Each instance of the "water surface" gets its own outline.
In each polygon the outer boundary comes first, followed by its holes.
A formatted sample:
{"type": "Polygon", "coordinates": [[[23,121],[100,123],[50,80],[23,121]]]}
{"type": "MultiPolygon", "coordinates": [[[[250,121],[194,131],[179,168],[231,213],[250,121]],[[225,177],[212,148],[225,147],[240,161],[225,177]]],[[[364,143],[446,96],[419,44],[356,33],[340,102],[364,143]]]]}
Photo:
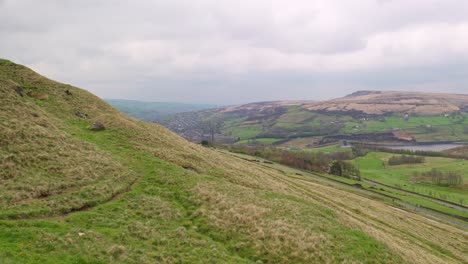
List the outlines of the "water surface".
{"type": "Polygon", "coordinates": [[[391,146],[385,145],[380,145],[383,147],[393,149],[397,149],[415,151],[442,151],[462,146],[464,145],[458,144],[428,144],[426,145],[406,145],[394,146],[396,145],[391,146]]]}

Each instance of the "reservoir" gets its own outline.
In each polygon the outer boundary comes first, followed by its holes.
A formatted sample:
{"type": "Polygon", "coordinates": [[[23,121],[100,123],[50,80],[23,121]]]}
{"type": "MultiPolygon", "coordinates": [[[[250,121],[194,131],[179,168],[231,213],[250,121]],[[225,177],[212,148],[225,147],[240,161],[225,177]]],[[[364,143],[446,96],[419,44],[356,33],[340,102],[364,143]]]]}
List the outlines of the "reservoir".
{"type": "Polygon", "coordinates": [[[426,145],[408,145],[394,146],[396,145],[391,146],[385,145],[381,145],[381,147],[383,147],[391,149],[397,149],[415,151],[442,151],[462,146],[464,145],[456,144],[430,144],[426,145]]]}

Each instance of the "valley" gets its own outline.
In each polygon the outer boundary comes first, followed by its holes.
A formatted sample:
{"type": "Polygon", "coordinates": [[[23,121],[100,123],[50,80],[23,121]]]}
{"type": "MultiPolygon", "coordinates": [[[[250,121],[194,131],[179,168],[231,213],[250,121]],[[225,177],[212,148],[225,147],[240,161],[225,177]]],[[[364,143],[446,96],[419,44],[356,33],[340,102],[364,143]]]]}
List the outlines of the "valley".
{"type": "MultiPolygon", "coordinates": [[[[190,142],[159,125],[140,121],[122,114],[97,97],[82,89],[50,80],[21,65],[0,59],[0,152],[1,158],[0,183],[0,263],[207,263],[311,263],[463,263],[466,259],[466,229],[456,216],[447,221],[434,210],[436,203],[375,186],[368,183],[327,174],[303,171],[251,156],[241,156],[190,142]],[[435,216],[421,212],[424,208],[435,212],[435,216]],[[413,204],[425,205],[421,210],[414,210],[413,204]]],[[[355,160],[356,164],[374,163],[374,159],[387,158],[371,152],[355,160]]],[[[439,211],[466,217],[465,212],[440,205],[439,211]]],[[[454,161],[447,165],[462,170],[466,164],[461,161],[454,161]]],[[[445,160],[426,158],[432,163],[444,166],[445,160]]],[[[328,151],[334,153],[338,146],[328,146],[328,151]]],[[[446,199],[458,202],[454,194],[446,199]]],[[[402,173],[397,168],[391,173],[402,173]]],[[[363,178],[369,175],[363,170],[363,178]]]]}
{"type": "MultiPolygon", "coordinates": [[[[457,155],[467,141],[466,107],[468,103],[468,97],[463,95],[360,91],[342,98],[326,101],[288,101],[264,102],[176,114],[166,125],[173,130],[186,138],[195,142],[205,141],[217,148],[226,149],[233,153],[240,153],[262,157],[274,162],[285,163],[278,155],[291,155],[289,153],[298,153],[298,159],[318,159],[318,164],[311,167],[300,165],[309,172],[321,172],[324,178],[359,187],[391,199],[392,203],[440,217],[466,227],[468,190],[466,185],[468,174],[467,155],[457,155]],[[360,171],[362,179],[358,181],[326,175],[329,162],[336,159],[352,163],[360,171]],[[440,173],[453,173],[459,175],[461,184],[456,185],[438,185],[415,175],[427,173],[431,170],[440,173]],[[404,154],[422,158],[424,162],[420,164],[405,164],[394,166],[388,164],[390,158],[397,158],[404,154]],[[355,155],[354,144],[368,148],[363,156],[355,155]],[[307,156],[301,157],[302,152],[315,154],[307,156]],[[320,161],[326,155],[332,157],[320,161]],[[274,155],[268,154],[270,152],[280,152],[274,155]],[[451,149],[459,150],[453,154],[451,149]]],[[[292,162],[288,161],[286,165],[303,164],[299,161],[292,162]]]]}
{"type": "Polygon", "coordinates": [[[247,140],[254,141],[261,143],[266,141],[285,146],[301,141],[300,147],[304,148],[346,140],[356,140],[370,143],[415,144],[429,143],[468,142],[468,122],[466,110],[468,105],[468,96],[464,95],[390,92],[360,91],[342,98],[326,101],[285,101],[257,103],[186,113],[176,114],[167,125],[171,129],[190,140],[198,142],[204,139],[217,138],[220,143],[243,143],[247,140]],[[378,110],[372,111],[368,110],[370,106],[378,110]]]}
{"type": "Polygon", "coordinates": [[[0,0],[0,211],[0,264],[468,264],[468,1],[325,0],[307,1],[204,1],[158,0],[120,1],[0,0]]]}

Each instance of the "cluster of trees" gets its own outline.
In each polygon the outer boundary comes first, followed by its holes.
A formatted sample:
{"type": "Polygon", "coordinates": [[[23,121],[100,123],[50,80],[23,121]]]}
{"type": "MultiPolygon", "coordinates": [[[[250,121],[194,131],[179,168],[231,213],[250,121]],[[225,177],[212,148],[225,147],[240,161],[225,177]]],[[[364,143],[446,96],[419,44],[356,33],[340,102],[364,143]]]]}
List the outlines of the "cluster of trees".
{"type": "Polygon", "coordinates": [[[360,179],[360,174],[358,169],[348,162],[344,162],[344,160],[352,159],[355,156],[350,152],[338,152],[326,154],[327,153],[315,153],[300,151],[290,151],[273,147],[254,146],[256,147],[248,146],[239,146],[231,145],[226,147],[229,151],[259,157],[285,165],[305,170],[322,173],[331,173],[335,175],[341,176],[354,179],[360,179]]]}
{"type": "Polygon", "coordinates": [[[208,134],[210,137],[210,143],[213,143],[215,140],[215,134],[220,133],[221,133],[221,129],[223,125],[222,121],[216,120],[209,120],[207,121],[201,121],[199,127],[202,133],[204,134],[208,134]]]}
{"type": "Polygon", "coordinates": [[[364,147],[365,146],[357,145],[353,145],[352,149],[352,153],[354,157],[364,157],[370,151],[369,149],[364,147]]]}
{"type": "Polygon", "coordinates": [[[389,158],[388,163],[390,165],[413,164],[423,163],[425,162],[425,158],[420,156],[411,156],[403,155],[401,156],[393,156],[389,158]]]}
{"type": "Polygon", "coordinates": [[[339,160],[335,161],[334,161],[330,167],[329,173],[335,175],[339,176],[356,180],[361,180],[361,177],[359,169],[350,163],[345,161],[339,160]]]}
{"type": "Polygon", "coordinates": [[[454,172],[448,171],[450,172],[444,172],[436,169],[432,169],[432,170],[426,172],[422,172],[414,173],[412,180],[415,182],[426,182],[428,181],[434,184],[441,186],[462,186],[463,184],[463,177],[461,174],[454,172]]]}

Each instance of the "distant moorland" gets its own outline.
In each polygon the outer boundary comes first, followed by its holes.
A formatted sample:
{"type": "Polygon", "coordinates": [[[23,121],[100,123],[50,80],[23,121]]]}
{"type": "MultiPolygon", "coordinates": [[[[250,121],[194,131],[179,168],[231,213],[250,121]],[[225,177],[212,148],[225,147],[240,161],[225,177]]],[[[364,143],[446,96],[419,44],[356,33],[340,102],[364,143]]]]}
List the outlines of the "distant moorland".
{"type": "Polygon", "coordinates": [[[407,144],[443,142],[468,142],[468,95],[427,93],[359,91],[345,97],[327,101],[284,101],[255,103],[244,105],[177,114],[170,120],[168,127],[186,138],[196,142],[205,139],[213,138],[220,143],[241,143],[252,142],[262,144],[272,144],[290,147],[306,148],[346,140],[373,143],[407,144]]]}
{"type": "Polygon", "coordinates": [[[219,107],[219,105],[201,104],[176,103],[166,102],[151,102],[130,100],[116,99],[106,99],[105,101],[114,107],[128,115],[144,121],[160,123],[164,123],[168,121],[174,114],[179,113],[195,111],[209,109],[219,107]]]}

